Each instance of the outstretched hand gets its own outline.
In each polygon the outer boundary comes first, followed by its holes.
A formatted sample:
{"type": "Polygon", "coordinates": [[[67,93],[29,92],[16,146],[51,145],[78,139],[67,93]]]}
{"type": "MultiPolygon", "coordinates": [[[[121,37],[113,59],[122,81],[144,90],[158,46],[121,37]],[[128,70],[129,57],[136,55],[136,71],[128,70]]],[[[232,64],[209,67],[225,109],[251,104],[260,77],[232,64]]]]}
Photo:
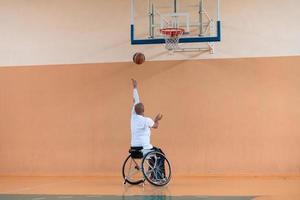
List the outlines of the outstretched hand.
{"type": "Polygon", "coordinates": [[[159,113],[160,114],[157,114],[154,121],[157,122],[161,120],[163,116],[163,115],[159,113]]]}
{"type": "Polygon", "coordinates": [[[134,88],[137,88],[137,81],[136,80],[132,78],[131,81],[132,79],[132,84],[134,88]]]}

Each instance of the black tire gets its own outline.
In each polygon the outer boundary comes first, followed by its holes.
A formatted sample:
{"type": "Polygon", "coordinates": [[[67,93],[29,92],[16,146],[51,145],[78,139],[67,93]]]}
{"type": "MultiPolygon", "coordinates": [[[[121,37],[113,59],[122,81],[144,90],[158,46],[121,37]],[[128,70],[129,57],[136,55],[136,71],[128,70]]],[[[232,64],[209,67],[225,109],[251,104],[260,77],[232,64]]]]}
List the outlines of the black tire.
{"type": "MultiPolygon", "coordinates": [[[[143,178],[135,180],[128,179],[125,173],[126,173],[125,171],[126,165],[129,160],[130,159],[134,159],[130,157],[132,156],[130,155],[129,155],[124,162],[122,168],[122,173],[124,181],[124,184],[128,183],[133,185],[137,185],[142,183],[146,180],[143,178]]],[[[141,171],[140,173],[142,173],[141,171]]]]}
{"type": "Polygon", "coordinates": [[[142,161],[141,167],[142,165],[142,171],[145,178],[150,184],[157,186],[163,186],[168,184],[171,178],[171,167],[170,163],[167,158],[166,158],[164,154],[163,154],[159,152],[154,151],[147,153],[144,157],[142,161]],[[161,182],[155,182],[148,177],[145,165],[145,160],[153,154],[155,154],[160,156],[164,158],[165,160],[165,169],[169,170],[168,171],[168,174],[165,181],[161,182]]]}

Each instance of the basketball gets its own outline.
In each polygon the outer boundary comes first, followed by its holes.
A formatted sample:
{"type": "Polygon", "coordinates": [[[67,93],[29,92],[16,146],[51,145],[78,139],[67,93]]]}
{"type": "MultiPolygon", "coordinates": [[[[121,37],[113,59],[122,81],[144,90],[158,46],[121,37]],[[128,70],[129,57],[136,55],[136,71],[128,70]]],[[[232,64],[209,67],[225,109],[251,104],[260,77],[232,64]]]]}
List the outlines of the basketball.
{"type": "Polygon", "coordinates": [[[134,63],[139,65],[145,62],[145,55],[142,53],[138,52],[134,54],[133,57],[133,61],[134,63]]]}

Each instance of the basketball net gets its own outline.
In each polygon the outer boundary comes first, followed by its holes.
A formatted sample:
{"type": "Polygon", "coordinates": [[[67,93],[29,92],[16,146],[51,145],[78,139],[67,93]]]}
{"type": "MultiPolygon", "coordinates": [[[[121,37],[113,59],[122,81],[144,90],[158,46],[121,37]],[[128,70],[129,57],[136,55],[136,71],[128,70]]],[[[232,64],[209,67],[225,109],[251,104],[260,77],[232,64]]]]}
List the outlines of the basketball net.
{"type": "Polygon", "coordinates": [[[163,28],[165,29],[161,29],[160,31],[164,37],[165,39],[165,48],[169,51],[174,51],[179,48],[178,46],[179,40],[183,33],[184,33],[184,29],[180,28],[163,28]]]}

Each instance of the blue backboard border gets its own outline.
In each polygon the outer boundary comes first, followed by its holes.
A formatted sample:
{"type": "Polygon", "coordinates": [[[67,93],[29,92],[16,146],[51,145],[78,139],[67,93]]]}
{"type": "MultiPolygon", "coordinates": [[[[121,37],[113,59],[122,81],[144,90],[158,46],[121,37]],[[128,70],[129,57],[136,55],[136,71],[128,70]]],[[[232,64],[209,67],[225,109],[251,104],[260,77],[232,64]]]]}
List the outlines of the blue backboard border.
{"type": "MultiPolygon", "coordinates": [[[[179,43],[193,43],[210,42],[220,42],[221,40],[221,22],[219,21],[217,21],[217,35],[213,37],[192,37],[180,38],[179,43]]],[[[165,39],[164,38],[148,39],[135,39],[134,25],[132,23],[131,26],[131,44],[134,45],[139,45],[156,44],[160,44],[165,43],[165,39]]]]}

